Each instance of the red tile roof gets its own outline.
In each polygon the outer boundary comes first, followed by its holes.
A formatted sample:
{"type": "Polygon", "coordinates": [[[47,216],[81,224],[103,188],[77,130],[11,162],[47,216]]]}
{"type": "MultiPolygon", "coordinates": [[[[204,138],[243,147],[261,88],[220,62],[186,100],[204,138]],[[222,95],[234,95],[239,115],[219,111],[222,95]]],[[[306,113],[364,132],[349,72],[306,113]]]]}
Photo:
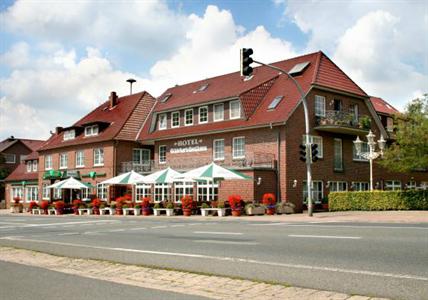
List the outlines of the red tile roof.
{"type": "Polygon", "coordinates": [[[0,142],[0,152],[4,151],[5,150],[14,144],[20,141],[21,142],[28,148],[33,151],[37,150],[45,141],[41,140],[26,139],[16,138],[8,138],[0,142]]]}
{"type": "Polygon", "coordinates": [[[25,160],[27,161],[28,160],[38,160],[39,156],[37,151],[33,151],[33,152],[26,156],[25,160]]]}
{"type": "MultiPolygon", "coordinates": [[[[225,129],[266,125],[272,123],[285,122],[300,100],[300,95],[292,81],[286,76],[279,76],[278,71],[264,66],[254,68],[254,77],[250,80],[245,81],[243,77],[237,72],[219,76],[167,89],[159,98],[154,108],[154,112],[170,111],[188,106],[194,106],[208,102],[234,98],[240,99],[245,118],[237,120],[210,123],[185,127],[151,131],[152,127],[152,120],[156,115],[150,116],[139,136],[139,140],[152,140],[192,134],[205,133],[225,129]],[[274,110],[267,109],[272,100],[281,94],[285,97],[274,110]],[[204,84],[208,84],[208,88],[201,92],[194,92],[204,84]],[[172,94],[166,102],[159,102],[168,94],[172,94]]],[[[310,62],[309,66],[301,74],[294,77],[306,94],[313,84],[354,94],[359,96],[368,97],[366,93],[359,87],[323,53],[317,52],[274,63],[272,64],[289,72],[297,63],[310,62]]]]}
{"type": "MultiPolygon", "coordinates": [[[[63,139],[63,132],[53,134],[46,144],[39,149],[40,151],[62,147],[106,141],[116,139],[121,139],[118,135],[135,109],[141,101],[145,101],[147,106],[152,106],[155,100],[151,95],[146,92],[142,92],[118,98],[117,104],[111,109],[109,101],[105,102],[71,126],[72,127],[82,127],[87,124],[95,123],[99,122],[108,125],[95,136],[85,137],[83,132],[79,134],[76,133],[76,137],[74,139],[65,141],[63,139]]],[[[133,138],[134,141],[138,131],[136,131],[133,138]]]]}
{"type": "Polygon", "coordinates": [[[6,182],[14,181],[33,180],[35,181],[38,180],[38,172],[27,172],[26,166],[24,162],[18,165],[18,166],[11,174],[7,177],[5,179],[6,182]]]}
{"type": "Polygon", "coordinates": [[[381,98],[371,96],[370,99],[376,111],[376,112],[385,114],[390,115],[396,114],[400,112],[399,111],[387,102],[381,98]]]}

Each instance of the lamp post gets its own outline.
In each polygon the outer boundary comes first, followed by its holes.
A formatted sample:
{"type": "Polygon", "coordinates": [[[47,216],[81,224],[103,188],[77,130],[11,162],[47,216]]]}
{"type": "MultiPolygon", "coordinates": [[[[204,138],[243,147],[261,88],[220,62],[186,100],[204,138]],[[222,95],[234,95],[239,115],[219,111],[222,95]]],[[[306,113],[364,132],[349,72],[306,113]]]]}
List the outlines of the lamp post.
{"type": "Polygon", "coordinates": [[[375,149],[376,146],[375,137],[371,130],[370,130],[367,136],[367,143],[369,148],[369,152],[362,152],[362,145],[363,141],[360,140],[359,136],[357,136],[356,140],[353,142],[356,148],[357,155],[369,160],[370,166],[370,191],[373,191],[373,160],[377,159],[378,157],[383,156],[383,151],[385,147],[386,143],[386,142],[381,134],[381,139],[377,141],[378,146],[380,151],[376,152],[375,149]]]}

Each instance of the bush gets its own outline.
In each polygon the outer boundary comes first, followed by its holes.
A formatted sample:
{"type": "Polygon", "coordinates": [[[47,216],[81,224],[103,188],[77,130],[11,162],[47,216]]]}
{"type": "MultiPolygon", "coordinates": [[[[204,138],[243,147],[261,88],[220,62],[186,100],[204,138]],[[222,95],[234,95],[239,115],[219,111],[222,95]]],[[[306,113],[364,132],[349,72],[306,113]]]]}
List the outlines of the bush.
{"type": "Polygon", "coordinates": [[[188,195],[186,195],[182,197],[181,201],[182,205],[182,209],[192,209],[194,205],[194,203],[192,197],[188,195]]]}
{"type": "Polygon", "coordinates": [[[167,202],[166,206],[165,207],[165,208],[170,209],[174,209],[174,203],[172,202],[167,202]]]}
{"type": "Polygon", "coordinates": [[[211,207],[206,203],[202,203],[201,208],[206,209],[211,207]]]}
{"type": "Polygon", "coordinates": [[[160,203],[155,203],[153,207],[155,209],[161,209],[162,207],[160,203]]]}
{"type": "Polygon", "coordinates": [[[330,211],[336,211],[359,210],[368,211],[391,210],[428,210],[428,191],[406,190],[408,191],[375,191],[371,192],[367,191],[361,192],[334,192],[330,193],[328,198],[329,208],[330,211]]]}

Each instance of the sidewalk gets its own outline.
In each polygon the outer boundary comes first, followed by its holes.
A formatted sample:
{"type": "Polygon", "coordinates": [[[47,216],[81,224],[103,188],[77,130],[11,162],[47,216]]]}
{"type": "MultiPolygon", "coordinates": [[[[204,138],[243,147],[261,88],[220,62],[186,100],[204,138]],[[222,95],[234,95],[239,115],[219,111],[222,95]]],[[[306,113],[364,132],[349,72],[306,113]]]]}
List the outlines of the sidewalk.
{"type": "MultiPolygon", "coordinates": [[[[306,212],[300,214],[280,215],[266,216],[268,215],[258,216],[248,216],[234,217],[228,216],[223,218],[210,216],[206,217],[203,217],[199,215],[194,215],[190,217],[176,216],[170,218],[182,219],[200,221],[239,221],[280,222],[314,222],[318,223],[341,222],[361,222],[384,223],[428,223],[428,211],[346,211],[344,212],[317,212],[313,214],[313,217],[309,217],[306,212]]],[[[153,216],[110,216],[113,218],[148,218],[165,219],[167,216],[161,216],[157,217],[153,216]]],[[[0,210],[0,215],[31,216],[29,213],[19,214],[13,214],[7,209],[0,210]]],[[[91,218],[95,218],[99,216],[87,216],[91,218]]],[[[38,217],[44,217],[42,216],[38,215],[38,217]]]]}
{"type": "Polygon", "coordinates": [[[282,299],[299,300],[303,299],[314,300],[318,299],[355,300],[382,299],[333,292],[302,288],[290,287],[283,285],[258,282],[248,280],[198,274],[186,272],[157,269],[139,266],[114,263],[103,261],[63,257],[27,250],[4,247],[0,247],[0,260],[32,266],[84,277],[116,282],[122,284],[181,293],[184,294],[201,296],[213,299],[243,299],[272,300],[282,299]]]}

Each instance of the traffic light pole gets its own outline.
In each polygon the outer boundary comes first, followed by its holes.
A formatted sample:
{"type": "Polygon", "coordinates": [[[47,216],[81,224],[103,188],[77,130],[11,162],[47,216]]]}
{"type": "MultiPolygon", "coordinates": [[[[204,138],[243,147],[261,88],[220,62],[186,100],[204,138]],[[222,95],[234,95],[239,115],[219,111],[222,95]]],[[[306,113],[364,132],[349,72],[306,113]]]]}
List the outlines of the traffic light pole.
{"type": "Polygon", "coordinates": [[[306,165],[307,173],[307,191],[308,197],[307,195],[308,205],[308,215],[313,217],[313,212],[312,189],[312,178],[310,153],[311,151],[310,142],[310,138],[309,133],[310,135],[309,119],[307,103],[304,91],[295,79],[286,71],[280,68],[267,64],[254,60],[253,62],[276,70],[282,73],[287,75],[289,79],[291,79],[294,84],[297,88],[301,96],[302,101],[304,110],[305,124],[306,141],[307,153],[306,165]]]}

